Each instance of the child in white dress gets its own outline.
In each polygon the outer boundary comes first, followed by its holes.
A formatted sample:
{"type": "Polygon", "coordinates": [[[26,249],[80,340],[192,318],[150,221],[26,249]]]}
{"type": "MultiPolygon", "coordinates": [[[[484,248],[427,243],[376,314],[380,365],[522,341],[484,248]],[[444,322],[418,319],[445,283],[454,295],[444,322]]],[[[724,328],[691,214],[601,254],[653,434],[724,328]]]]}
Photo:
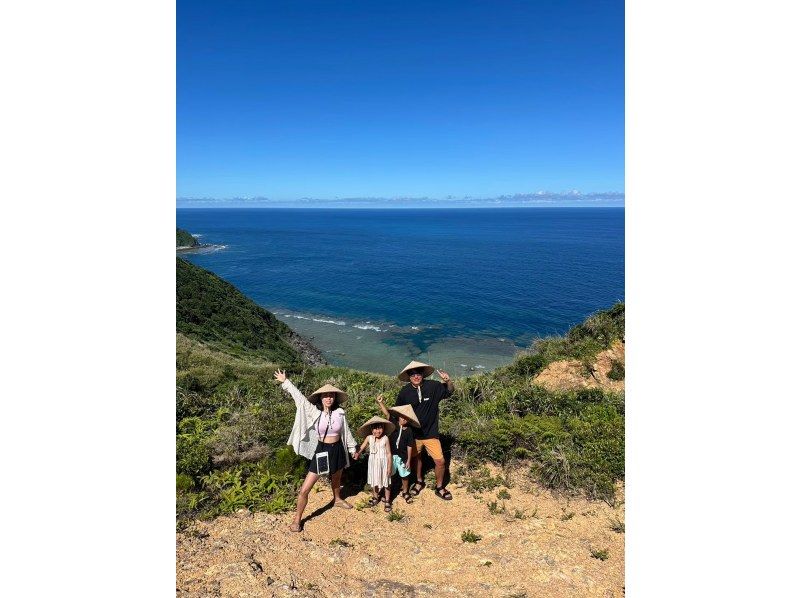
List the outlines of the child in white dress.
{"type": "Polygon", "coordinates": [[[358,435],[366,436],[355,456],[356,460],[368,448],[369,454],[367,483],[371,486],[373,495],[369,502],[369,506],[374,506],[381,502],[380,494],[384,494],[384,511],[388,513],[392,511],[390,500],[390,484],[392,468],[392,455],[388,437],[395,428],[394,424],[377,416],[370,419],[358,429],[358,435]]]}

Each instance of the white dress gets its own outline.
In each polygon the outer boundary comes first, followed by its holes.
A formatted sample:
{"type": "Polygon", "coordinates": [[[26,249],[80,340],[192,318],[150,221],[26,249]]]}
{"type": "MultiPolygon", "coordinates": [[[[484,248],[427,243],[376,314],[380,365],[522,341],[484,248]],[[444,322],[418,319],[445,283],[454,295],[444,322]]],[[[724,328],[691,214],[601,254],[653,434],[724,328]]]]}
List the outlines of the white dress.
{"type": "Polygon", "coordinates": [[[376,440],[375,436],[368,436],[369,446],[368,475],[367,481],[369,485],[374,487],[385,488],[389,487],[389,480],[391,473],[389,462],[390,456],[390,450],[388,437],[384,436],[376,440]]]}

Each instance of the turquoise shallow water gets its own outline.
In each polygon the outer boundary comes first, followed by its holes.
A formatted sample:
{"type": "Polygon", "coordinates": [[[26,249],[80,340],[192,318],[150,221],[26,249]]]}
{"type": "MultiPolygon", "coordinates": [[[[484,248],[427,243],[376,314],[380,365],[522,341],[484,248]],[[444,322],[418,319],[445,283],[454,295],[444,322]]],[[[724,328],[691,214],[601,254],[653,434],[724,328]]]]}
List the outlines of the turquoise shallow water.
{"type": "Polygon", "coordinates": [[[177,225],[200,237],[203,242],[224,245],[220,250],[182,255],[187,259],[221,276],[304,335],[311,336],[332,363],[373,371],[396,372],[412,358],[424,358],[456,375],[492,368],[510,361],[516,351],[529,345],[535,337],[562,333],[597,310],[624,299],[624,209],[519,209],[371,210],[279,209],[177,209],[177,225]]]}

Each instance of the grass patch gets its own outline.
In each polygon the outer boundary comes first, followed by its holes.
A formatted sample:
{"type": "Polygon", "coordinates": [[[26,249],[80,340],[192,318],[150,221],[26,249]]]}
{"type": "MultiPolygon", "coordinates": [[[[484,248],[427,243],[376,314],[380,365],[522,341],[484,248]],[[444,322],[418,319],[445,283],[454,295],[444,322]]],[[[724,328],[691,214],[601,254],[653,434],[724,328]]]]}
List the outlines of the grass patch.
{"type": "Polygon", "coordinates": [[[499,491],[497,495],[498,499],[505,500],[507,500],[511,498],[511,496],[509,492],[504,488],[499,491]]]}
{"type": "Polygon", "coordinates": [[[482,537],[469,529],[462,532],[461,537],[462,543],[475,543],[482,539],[482,537]]]}
{"type": "Polygon", "coordinates": [[[404,518],[405,515],[403,511],[397,510],[393,510],[392,512],[388,514],[387,519],[387,520],[391,522],[400,521],[404,518]]]}
{"type": "Polygon", "coordinates": [[[489,510],[491,514],[496,515],[501,514],[505,512],[505,506],[502,505],[498,506],[498,501],[493,501],[487,504],[489,510]]]}
{"type": "Polygon", "coordinates": [[[607,560],[609,554],[608,549],[591,549],[590,553],[593,558],[603,561],[607,560]]]}
{"type": "Polygon", "coordinates": [[[562,514],[560,518],[562,521],[566,521],[570,520],[575,516],[575,512],[568,512],[564,509],[562,509],[562,514]]]}
{"type": "Polygon", "coordinates": [[[348,548],[353,547],[353,544],[350,543],[340,538],[336,538],[332,540],[331,539],[330,545],[332,546],[336,546],[348,548]]]}
{"type": "Polygon", "coordinates": [[[617,533],[625,533],[625,523],[616,516],[611,522],[610,529],[617,533]]]}

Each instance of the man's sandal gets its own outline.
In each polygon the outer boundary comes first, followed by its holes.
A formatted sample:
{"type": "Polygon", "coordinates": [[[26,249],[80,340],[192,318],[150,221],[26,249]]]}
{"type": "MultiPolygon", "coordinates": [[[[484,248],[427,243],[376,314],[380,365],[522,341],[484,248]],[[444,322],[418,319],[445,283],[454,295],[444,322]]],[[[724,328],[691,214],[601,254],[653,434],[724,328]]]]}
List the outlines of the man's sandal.
{"type": "Polygon", "coordinates": [[[452,500],[452,494],[446,488],[442,487],[436,487],[435,492],[436,496],[444,500],[452,500]]]}
{"type": "Polygon", "coordinates": [[[418,496],[422,490],[426,485],[424,481],[418,480],[414,482],[414,484],[410,490],[410,493],[414,496],[418,496]]]}
{"type": "Polygon", "coordinates": [[[373,507],[377,505],[381,502],[381,499],[373,496],[368,501],[368,505],[369,507],[373,507]]]}
{"type": "Polygon", "coordinates": [[[384,506],[384,511],[387,513],[391,513],[392,511],[392,506],[390,502],[388,500],[384,499],[383,502],[385,503],[384,506]]]}
{"type": "Polygon", "coordinates": [[[405,501],[406,503],[410,504],[412,501],[412,495],[408,492],[401,492],[400,495],[405,501]]]}

